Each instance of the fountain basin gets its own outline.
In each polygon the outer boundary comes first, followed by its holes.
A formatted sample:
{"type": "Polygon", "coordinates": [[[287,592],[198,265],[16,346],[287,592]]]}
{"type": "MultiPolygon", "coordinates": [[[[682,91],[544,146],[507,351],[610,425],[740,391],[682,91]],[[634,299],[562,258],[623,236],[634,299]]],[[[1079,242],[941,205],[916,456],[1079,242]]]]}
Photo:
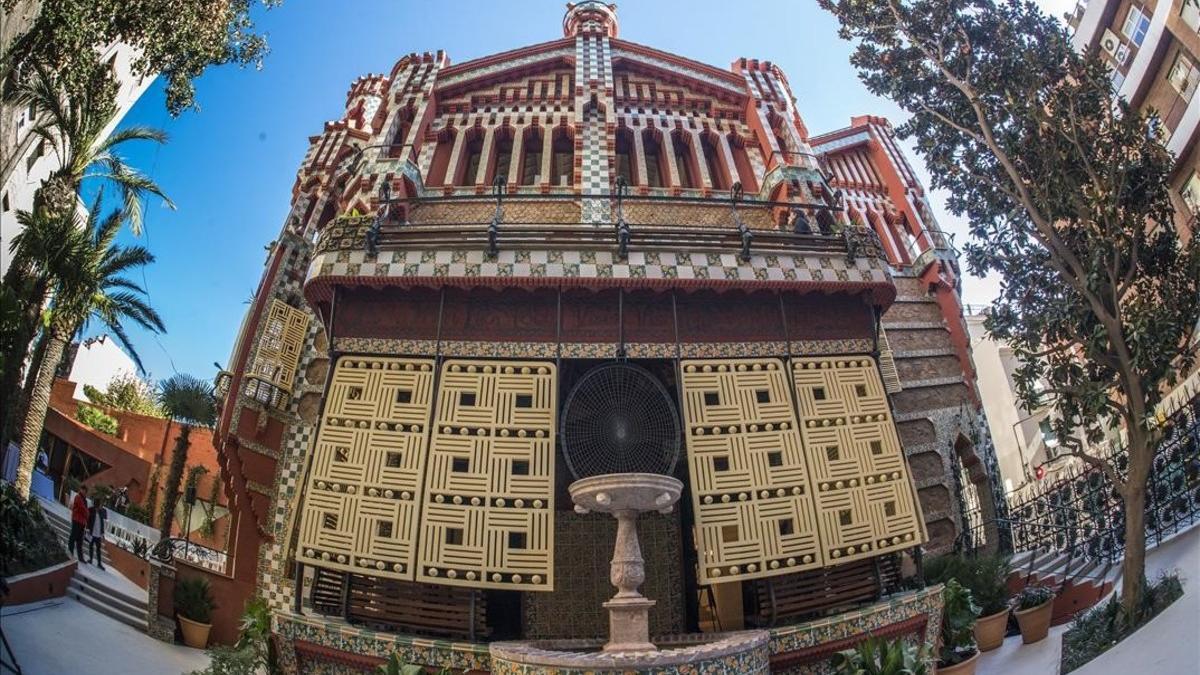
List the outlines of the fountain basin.
{"type": "Polygon", "coordinates": [[[616,513],[625,511],[638,513],[653,512],[669,513],[682,492],[682,483],[675,478],[659,474],[639,473],[622,473],[593,476],[576,481],[568,487],[577,512],[584,513],[589,512],[616,513]]]}
{"type": "Polygon", "coordinates": [[[724,633],[685,635],[659,638],[654,641],[662,648],[646,651],[597,651],[602,643],[597,640],[554,640],[492,643],[489,650],[493,674],[527,673],[533,671],[555,671],[561,673],[589,673],[649,671],[659,674],[710,672],[764,674],[769,672],[768,631],[750,630],[724,633]]]}

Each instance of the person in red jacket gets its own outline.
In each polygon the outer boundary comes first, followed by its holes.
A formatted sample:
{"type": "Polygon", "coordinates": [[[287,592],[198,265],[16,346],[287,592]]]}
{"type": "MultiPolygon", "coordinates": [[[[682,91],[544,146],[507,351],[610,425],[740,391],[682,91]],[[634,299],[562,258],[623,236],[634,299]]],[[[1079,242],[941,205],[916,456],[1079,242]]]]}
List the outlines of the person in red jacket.
{"type": "Polygon", "coordinates": [[[87,502],[87,487],[80,484],[71,506],[72,519],[71,528],[68,544],[68,552],[75,552],[77,558],[80,563],[84,563],[83,550],[84,533],[89,521],[89,508],[87,502]]]}

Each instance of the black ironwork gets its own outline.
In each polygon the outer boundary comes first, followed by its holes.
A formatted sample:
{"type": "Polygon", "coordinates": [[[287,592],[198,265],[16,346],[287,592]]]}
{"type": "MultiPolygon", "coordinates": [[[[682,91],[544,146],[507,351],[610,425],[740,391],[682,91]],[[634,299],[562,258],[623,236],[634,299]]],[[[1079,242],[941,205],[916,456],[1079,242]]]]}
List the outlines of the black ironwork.
{"type": "Polygon", "coordinates": [[[674,403],[659,380],[643,368],[623,361],[601,365],[585,373],[569,394],[563,406],[560,429],[563,454],[570,471],[576,479],[610,473],[639,472],[671,475],[679,458],[680,446],[679,418],[674,403]]]}
{"type": "Polygon", "coordinates": [[[743,262],[750,260],[750,249],[754,236],[749,227],[744,223],[739,214],[737,208],[738,203],[744,198],[743,187],[740,182],[735,182],[732,186],[730,192],[730,198],[733,221],[741,238],[741,250],[739,256],[743,262]]]}
{"type": "Polygon", "coordinates": [[[195,543],[189,542],[183,538],[173,537],[160,540],[150,551],[149,555],[158,561],[169,564],[178,558],[214,571],[224,572],[227,564],[227,553],[195,543]]]}
{"type": "Polygon", "coordinates": [[[499,226],[503,221],[504,214],[503,205],[503,200],[506,190],[506,176],[497,176],[493,183],[493,196],[496,202],[495,211],[487,232],[488,236],[488,256],[493,258],[498,255],[498,240],[499,226]]]}
{"type": "Polygon", "coordinates": [[[625,219],[623,209],[623,201],[628,189],[628,185],[624,176],[620,176],[617,180],[615,196],[617,220],[616,223],[616,231],[618,247],[617,255],[619,260],[626,260],[628,257],[628,249],[632,233],[625,219]]]}
{"type": "MultiPolygon", "coordinates": [[[[1010,551],[1055,551],[1074,557],[1113,563],[1123,555],[1125,544],[1125,506],[1117,489],[1103,472],[1086,464],[1047,486],[1038,488],[1009,504],[1009,517],[996,517],[991,523],[1011,539],[1010,551]]],[[[1165,435],[1155,452],[1151,474],[1148,481],[1145,514],[1146,538],[1156,543],[1200,520],[1200,397],[1195,397],[1165,421],[1165,435]]],[[[1128,471],[1128,448],[1120,447],[1107,458],[1120,474],[1128,471]]]]}

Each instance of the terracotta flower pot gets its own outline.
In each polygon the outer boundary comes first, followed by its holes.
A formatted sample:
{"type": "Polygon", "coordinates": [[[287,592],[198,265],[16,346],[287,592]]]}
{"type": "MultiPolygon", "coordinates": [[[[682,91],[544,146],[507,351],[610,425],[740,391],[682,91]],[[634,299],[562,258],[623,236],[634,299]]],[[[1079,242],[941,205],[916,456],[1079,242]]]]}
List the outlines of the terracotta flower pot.
{"type": "Polygon", "coordinates": [[[1043,639],[1047,636],[1052,616],[1054,598],[1040,605],[1026,610],[1014,610],[1021,631],[1023,644],[1029,644],[1037,642],[1043,639]]]}
{"type": "Polygon", "coordinates": [[[980,653],[977,649],[974,654],[968,659],[955,665],[946,667],[938,666],[936,670],[938,675],[974,675],[977,663],[980,653]]]}
{"type": "Polygon", "coordinates": [[[211,623],[202,623],[196,622],[177,614],[180,624],[184,642],[187,646],[199,649],[204,649],[207,645],[209,635],[211,628],[211,623]]]}
{"type": "Polygon", "coordinates": [[[991,615],[978,618],[974,627],[974,632],[978,648],[981,652],[993,650],[1002,645],[1006,634],[1009,609],[1005,608],[1001,611],[991,615]]]}

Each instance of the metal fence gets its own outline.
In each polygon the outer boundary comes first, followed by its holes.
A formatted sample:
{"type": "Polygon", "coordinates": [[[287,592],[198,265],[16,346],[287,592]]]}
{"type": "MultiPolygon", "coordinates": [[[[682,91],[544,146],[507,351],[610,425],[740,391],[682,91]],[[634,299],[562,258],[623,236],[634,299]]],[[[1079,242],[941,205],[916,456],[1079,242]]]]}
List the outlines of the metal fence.
{"type": "MultiPolygon", "coordinates": [[[[1116,488],[1101,471],[1084,464],[1059,480],[1023,496],[1009,505],[1010,517],[996,520],[996,527],[1010,538],[1012,551],[1054,551],[1066,553],[1074,557],[1113,563],[1122,557],[1125,546],[1125,517],[1124,504],[1116,488]]],[[[1200,520],[1200,397],[1195,397],[1176,411],[1165,423],[1165,434],[1156,451],[1148,485],[1146,509],[1146,538],[1155,544],[1200,520]]],[[[1121,447],[1108,458],[1119,472],[1127,471],[1129,458],[1127,448],[1121,447]]]]}

